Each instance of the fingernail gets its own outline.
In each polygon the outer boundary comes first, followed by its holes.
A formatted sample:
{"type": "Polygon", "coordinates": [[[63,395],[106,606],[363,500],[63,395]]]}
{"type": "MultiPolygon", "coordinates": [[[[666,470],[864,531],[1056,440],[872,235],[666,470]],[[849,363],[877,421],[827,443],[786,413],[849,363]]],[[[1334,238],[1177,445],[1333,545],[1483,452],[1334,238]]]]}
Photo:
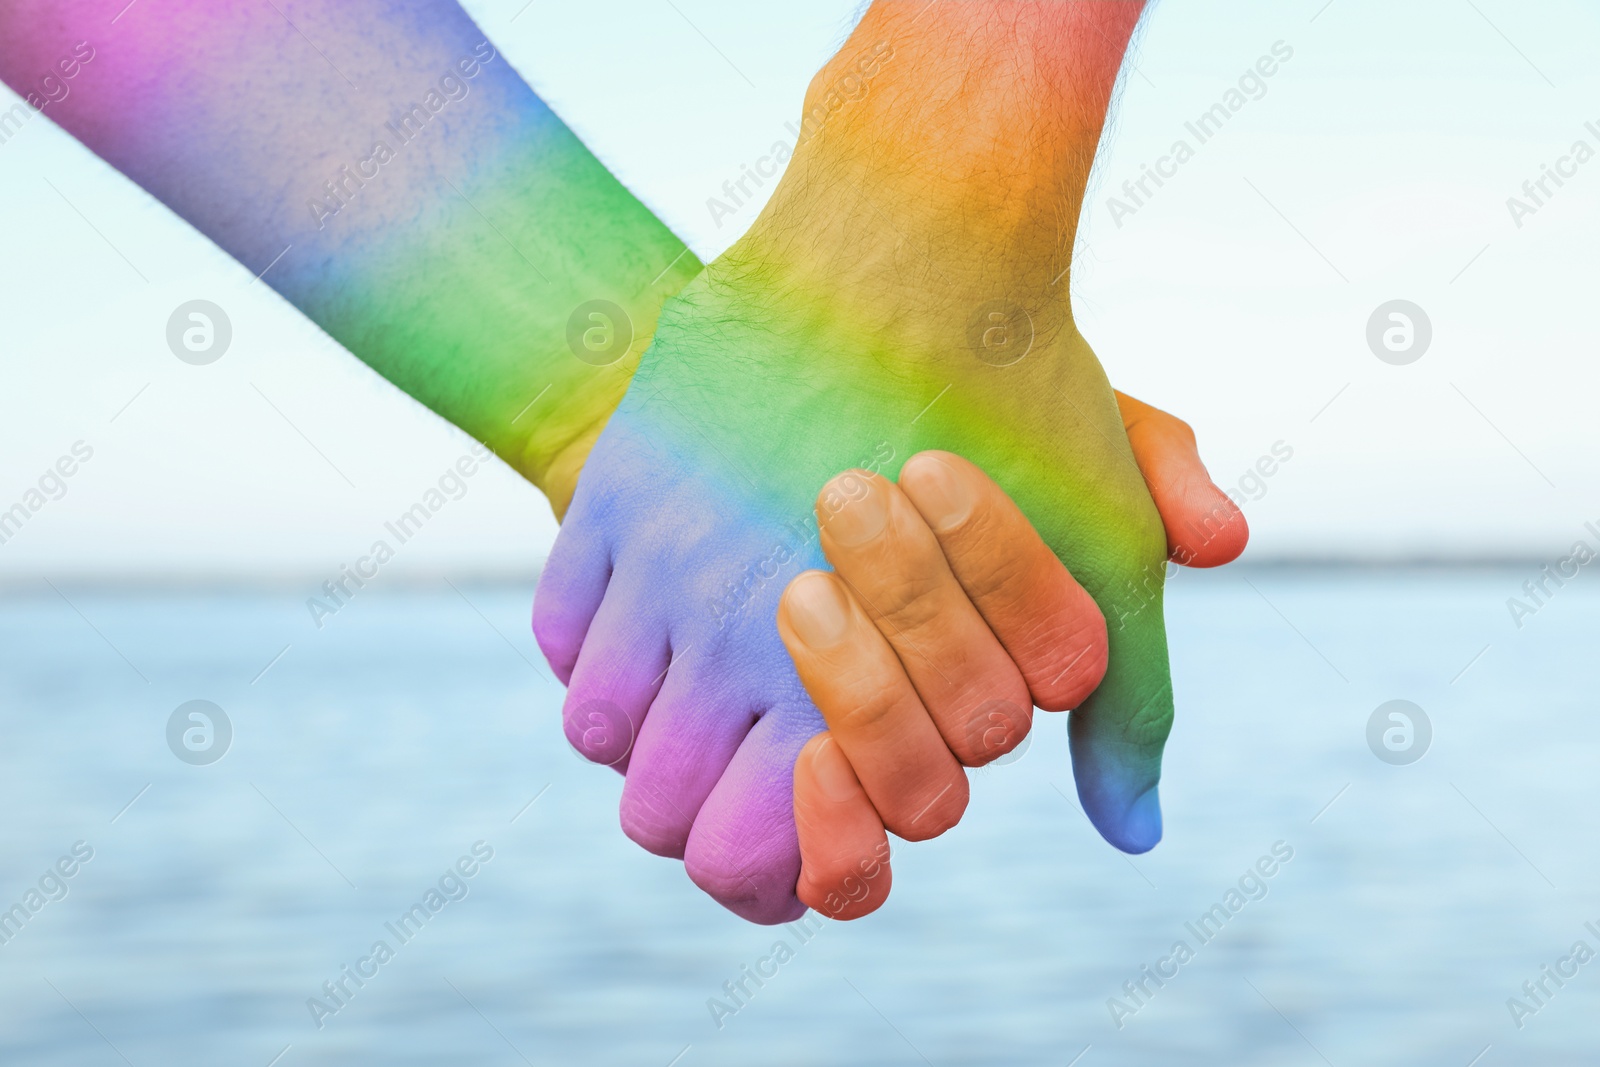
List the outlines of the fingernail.
{"type": "Polygon", "coordinates": [[[838,503],[822,521],[831,539],[843,547],[856,547],[879,535],[886,526],[888,514],[888,499],[883,487],[876,480],[856,472],[848,472],[831,481],[824,494],[825,501],[837,499],[838,503]]]}
{"type": "Polygon", "coordinates": [[[835,747],[831,737],[824,740],[811,755],[812,772],[819,788],[826,798],[835,802],[844,802],[852,799],[860,788],[853,771],[841,750],[828,751],[835,747]]]}
{"type": "Polygon", "coordinates": [[[819,572],[811,572],[798,577],[790,587],[785,598],[789,620],[799,639],[811,648],[827,648],[837,643],[844,635],[847,628],[849,613],[843,594],[833,579],[819,572]]]}
{"type": "Polygon", "coordinates": [[[951,465],[938,457],[930,455],[918,460],[919,472],[917,476],[918,492],[917,502],[926,519],[937,532],[949,530],[963,522],[970,513],[975,499],[965,481],[951,465]]]}

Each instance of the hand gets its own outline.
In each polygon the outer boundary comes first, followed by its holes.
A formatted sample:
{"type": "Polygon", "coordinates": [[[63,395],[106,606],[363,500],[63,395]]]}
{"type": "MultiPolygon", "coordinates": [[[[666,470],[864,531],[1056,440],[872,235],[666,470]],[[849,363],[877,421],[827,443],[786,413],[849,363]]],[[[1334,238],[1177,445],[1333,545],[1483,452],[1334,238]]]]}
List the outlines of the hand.
{"type": "MultiPolygon", "coordinates": [[[[851,463],[895,473],[903,456],[934,447],[964,454],[997,479],[1113,622],[1106,679],[1072,719],[1074,768],[1086,812],[1113,844],[1142,852],[1161,835],[1155,785],[1172,711],[1159,599],[1166,539],[1097,360],[1074,326],[1060,280],[1061,232],[1036,220],[1075,216],[1085,170],[1110,90],[1110,75],[1083,100],[1063,100],[1060,78],[969,79],[969,65],[1073,34],[1097,47],[1076,20],[1100,17],[1125,42],[1138,5],[1007,8],[1008,26],[961,6],[935,8],[920,23],[910,5],[869,11],[841,60],[865,71],[878,33],[899,34],[923,56],[912,91],[893,92],[888,77],[801,148],[754,229],[664,308],[650,352],[590,456],[538,592],[534,630],[553,665],[568,680],[567,735],[583,753],[626,770],[621,816],[626,833],[656,853],[684,857],[690,877],[740,914],[769,923],[800,914],[791,785],[795,756],[824,724],[802,688],[773,623],[780,586],[797,572],[823,563],[809,520],[815,485],[851,463]],[[1008,182],[993,181],[994,123],[1036,122],[1035,159],[1008,156],[1008,182]]],[[[913,799],[930,823],[949,822],[966,802],[962,788],[913,799]]],[[[807,102],[827,112],[820,98],[837,71],[824,70],[807,102]]]]}
{"type": "MultiPolygon", "coordinates": [[[[795,766],[795,813],[803,864],[797,892],[801,902],[835,919],[856,919],[879,908],[891,892],[887,828],[911,840],[944,832],[909,808],[910,798],[958,786],[959,765],[978,766],[1011,751],[1027,733],[1031,711],[1011,701],[962,700],[960,688],[986,695],[1018,689],[1019,674],[1045,711],[1070,707],[1098,682],[1106,661],[1103,616],[997,485],[960,457],[924,452],[906,462],[898,486],[862,472],[847,472],[825,486],[818,501],[851,500],[821,530],[822,547],[836,574],[809,571],[791,582],[780,604],[778,627],[801,678],[831,729],[808,742],[795,766]],[[832,611],[841,619],[832,628],[819,627],[819,616],[832,611]]],[[[1187,425],[1163,412],[1118,394],[1140,464],[1169,530],[1169,556],[1203,567],[1235,559],[1249,535],[1243,514],[1207,477],[1187,425]]]]}

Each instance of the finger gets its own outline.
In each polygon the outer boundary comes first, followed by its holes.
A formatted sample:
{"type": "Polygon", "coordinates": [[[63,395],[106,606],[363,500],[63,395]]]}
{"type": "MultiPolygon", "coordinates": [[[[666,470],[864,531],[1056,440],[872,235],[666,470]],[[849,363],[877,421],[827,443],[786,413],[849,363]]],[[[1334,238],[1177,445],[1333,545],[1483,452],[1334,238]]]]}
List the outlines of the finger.
{"type": "Polygon", "coordinates": [[[1100,685],[1069,717],[1069,740],[1076,787],[1086,815],[1104,839],[1125,852],[1142,853],[1156,846],[1163,833],[1158,786],[1163,750],[1173,722],[1173,696],[1163,615],[1164,584],[1170,563],[1164,558],[1165,536],[1154,504],[1146,496],[1121,514],[1116,535],[1098,544],[1101,554],[1097,569],[1084,578],[1104,614],[1108,644],[1108,669],[1100,685]]]}
{"type": "Polygon", "coordinates": [[[1101,601],[1106,613],[1110,653],[1105,679],[1069,719],[1069,741],[1076,785],[1085,813],[1105,839],[1125,852],[1142,853],[1155,846],[1163,833],[1158,788],[1163,748],[1173,723],[1173,702],[1162,608],[1162,564],[1154,565],[1141,580],[1105,594],[1101,601]]]}
{"type": "Polygon", "coordinates": [[[558,535],[540,575],[535,594],[532,625],[536,640],[562,684],[569,683],[587,632],[601,604],[611,576],[611,560],[606,545],[598,538],[583,536],[566,526],[558,535]]]}
{"type": "Polygon", "coordinates": [[[1003,755],[1021,742],[1030,728],[1032,701],[1021,673],[950,570],[939,543],[921,515],[896,485],[877,475],[852,470],[832,479],[818,496],[820,542],[825,555],[892,648],[902,668],[952,753],[966,766],[979,766],[1003,755]]]}
{"type": "Polygon", "coordinates": [[[1100,682],[1107,663],[1106,623],[1098,606],[1045,543],[1015,504],[985,473],[968,461],[951,453],[931,451],[912,456],[901,470],[900,487],[933,532],[952,573],[1024,677],[1033,704],[1049,711],[1077,707],[1100,682]]]}
{"type": "Polygon", "coordinates": [[[661,670],[666,676],[637,733],[637,740],[629,761],[618,812],[625,835],[656,855],[684,858],[691,831],[703,806],[756,721],[756,715],[736,686],[703,670],[692,650],[661,670]]]}
{"type": "Polygon", "coordinates": [[[1119,392],[1115,394],[1134,456],[1166,528],[1169,559],[1190,567],[1216,567],[1232,561],[1242,553],[1250,536],[1244,512],[1211,480],[1199,456],[1193,430],[1180,419],[1119,392]]]}
{"type": "Polygon", "coordinates": [[[647,625],[629,609],[627,599],[611,595],[603,601],[588,626],[570,676],[570,684],[563,705],[563,728],[569,742],[583,757],[626,774],[639,732],[658,690],[670,656],[665,636],[647,625]]]}
{"type": "Polygon", "coordinates": [[[891,890],[890,850],[883,824],[841,748],[826,731],[810,739],[794,764],[794,811],[802,864],[796,895],[803,904],[830,918],[849,920],[871,913],[883,904],[891,890]]]}
{"type": "Polygon", "coordinates": [[[834,574],[810,570],[796,577],[785,590],[778,611],[778,628],[804,686],[822,714],[887,828],[902,837],[914,841],[936,836],[957,823],[968,798],[966,776],[927,713],[890,646],[834,574]]]}
{"type": "MultiPolygon", "coordinates": [[[[1158,791],[1161,750],[1172,722],[1172,701],[1167,669],[1159,566],[1141,582],[1107,588],[1100,612],[1036,534],[1019,509],[979,469],[956,455],[933,452],[913,456],[902,469],[901,485],[935,530],[952,568],[1031,683],[1052,679],[1038,667],[1064,640],[1041,630],[1041,618],[1070,629],[1087,617],[1097,624],[1093,640],[1080,645],[1099,657],[1092,691],[1074,705],[1069,725],[1075,776],[1086,813],[1107,841],[1128,852],[1144,852],[1162,836],[1158,791]]],[[[1047,708],[1052,697],[1066,701],[1072,694],[1035,691],[1035,704],[1047,708]]],[[[1159,538],[1151,515],[1150,534],[1159,538]]]]}
{"type": "Polygon", "coordinates": [[[792,708],[767,709],[739,746],[695,818],[684,855],[685,869],[692,880],[726,907],[750,921],[769,925],[799,919],[806,909],[795,894],[802,864],[794,820],[793,767],[806,741],[817,734],[821,724],[813,710],[792,708]]]}

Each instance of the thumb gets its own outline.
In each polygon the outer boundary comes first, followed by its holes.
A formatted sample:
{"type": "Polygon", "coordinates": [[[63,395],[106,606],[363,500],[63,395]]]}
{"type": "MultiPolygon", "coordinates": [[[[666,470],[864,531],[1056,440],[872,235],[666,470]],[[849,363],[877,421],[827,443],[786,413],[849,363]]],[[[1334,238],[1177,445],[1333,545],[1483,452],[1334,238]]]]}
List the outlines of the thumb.
{"type": "Polygon", "coordinates": [[[1100,686],[1069,718],[1071,756],[1079,798],[1089,819],[1107,841],[1127,853],[1141,853],[1153,848],[1163,835],[1158,789],[1162,752],[1172,726],[1174,709],[1162,605],[1164,563],[1154,563],[1118,588],[1103,591],[1099,601],[1106,618],[1109,646],[1108,670],[1100,686]]]}

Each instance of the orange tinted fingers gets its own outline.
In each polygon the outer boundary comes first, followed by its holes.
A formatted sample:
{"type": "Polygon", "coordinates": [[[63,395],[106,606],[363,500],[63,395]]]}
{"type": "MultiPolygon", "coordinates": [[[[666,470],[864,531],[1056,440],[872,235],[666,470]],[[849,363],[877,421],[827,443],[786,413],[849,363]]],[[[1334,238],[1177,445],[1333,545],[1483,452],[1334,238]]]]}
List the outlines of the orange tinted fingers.
{"type": "Polygon", "coordinates": [[[891,890],[889,842],[881,820],[840,747],[826,731],[811,739],[801,753],[794,768],[795,815],[803,864],[796,894],[808,907],[831,918],[848,920],[867,915],[882,905],[891,890]]]}
{"type": "Polygon", "coordinates": [[[1106,623],[1097,605],[1044,542],[1009,497],[975,465],[951,453],[931,451],[912,456],[901,471],[900,486],[935,535],[953,574],[1022,674],[1034,704],[1048,711],[1068,710],[1080,704],[1103,678],[1107,659],[1106,623]]]}
{"type": "Polygon", "coordinates": [[[821,547],[837,573],[887,641],[952,753],[966,766],[979,766],[1005,754],[1022,741],[1031,726],[1032,701],[1022,674],[952,572],[939,543],[916,508],[892,481],[860,471],[850,471],[830,481],[818,498],[821,547]]]}
{"type": "Polygon", "coordinates": [[[796,577],[782,595],[778,613],[778,630],[794,661],[798,674],[887,829],[910,841],[937,836],[958,822],[969,796],[966,775],[933,723],[890,646],[835,574],[810,570],[796,577]]]}
{"type": "Polygon", "coordinates": [[[1173,562],[1192,567],[1216,567],[1232,561],[1242,553],[1250,536],[1244,512],[1211,479],[1200,458],[1192,429],[1178,418],[1119,392],[1116,396],[1135,459],[1160,514],[1167,533],[1169,557],[1173,562]]]}

